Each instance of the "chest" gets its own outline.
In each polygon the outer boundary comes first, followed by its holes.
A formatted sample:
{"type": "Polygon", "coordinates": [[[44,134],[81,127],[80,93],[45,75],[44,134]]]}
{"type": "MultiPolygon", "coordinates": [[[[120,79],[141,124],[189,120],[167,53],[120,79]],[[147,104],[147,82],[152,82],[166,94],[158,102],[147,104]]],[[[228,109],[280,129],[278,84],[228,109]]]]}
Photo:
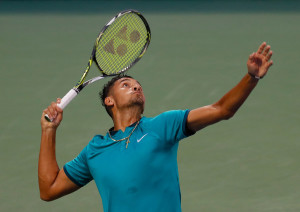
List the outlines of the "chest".
{"type": "MultiPolygon", "coordinates": [[[[130,136],[129,141],[125,140],[117,142],[113,142],[110,139],[104,142],[112,142],[110,146],[100,153],[94,152],[87,162],[91,173],[97,185],[108,186],[111,188],[118,188],[123,185],[129,185],[134,184],[134,187],[141,187],[146,185],[149,181],[151,175],[151,182],[159,181],[160,176],[168,174],[171,171],[177,168],[177,146],[168,146],[158,135],[153,132],[138,130],[130,136]]],[[[93,150],[97,152],[97,149],[93,150]]]]}

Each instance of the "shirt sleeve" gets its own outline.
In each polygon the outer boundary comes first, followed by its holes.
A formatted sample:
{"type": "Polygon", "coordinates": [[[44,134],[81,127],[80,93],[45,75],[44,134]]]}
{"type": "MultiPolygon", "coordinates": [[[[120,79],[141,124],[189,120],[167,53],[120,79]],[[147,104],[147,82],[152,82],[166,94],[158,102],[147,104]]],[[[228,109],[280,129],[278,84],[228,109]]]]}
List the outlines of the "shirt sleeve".
{"type": "Polygon", "coordinates": [[[69,179],[77,185],[81,187],[85,185],[93,179],[88,166],[86,158],[87,151],[87,147],[85,147],[76,158],[75,158],[71,161],[65,164],[63,168],[65,172],[69,179]]]}
{"type": "Polygon", "coordinates": [[[195,133],[190,131],[189,131],[186,125],[187,118],[190,111],[191,110],[171,110],[173,111],[168,111],[163,113],[156,117],[155,118],[156,122],[155,127],[160,137],[161,137],[166,141],[173,143],[175,143],[195,133]]]}

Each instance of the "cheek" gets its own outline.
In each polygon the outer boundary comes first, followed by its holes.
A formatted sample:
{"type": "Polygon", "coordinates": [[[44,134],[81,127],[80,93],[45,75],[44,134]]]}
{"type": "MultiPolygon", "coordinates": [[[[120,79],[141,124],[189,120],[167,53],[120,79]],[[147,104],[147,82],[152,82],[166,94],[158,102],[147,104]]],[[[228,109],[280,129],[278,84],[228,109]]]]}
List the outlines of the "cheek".
{"type": "Polygon", "coordinates": [[[141,98],[144,104],[145,104],[145,96],[143,95],[142,94],[141,98]]]}
{"type": "Polygon", "coordinates": [[[117,105],[122,105],[127,101],[128,101],[126,97],[125,93],[120,93],[122,92],[118,93],[117,96],[116,94],[114,99],[116,104],[117,105]]]}

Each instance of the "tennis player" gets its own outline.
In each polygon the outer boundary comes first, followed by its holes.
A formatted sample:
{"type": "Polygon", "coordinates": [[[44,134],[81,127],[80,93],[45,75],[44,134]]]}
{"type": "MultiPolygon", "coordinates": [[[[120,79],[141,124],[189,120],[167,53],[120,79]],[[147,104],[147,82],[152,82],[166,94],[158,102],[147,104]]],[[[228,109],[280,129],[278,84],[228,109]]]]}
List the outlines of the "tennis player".
{"type": "Polygon", "coordinates": [[[75,159],[65,164],[62,170],[58,168],[55,152],[56,131],[62,119],[63,111],[55,105],[60,102],[60,98],[44,110],[41,119],[42,132],[38,174],[39,178],[40,198],[46,201],[50,201],[75,191],[94,179],[102,199],[103,207],[105,212],[144,212],[151,211],[176,212],[181,211],[181,199],[177,163],[177,151],[179,141],[193,134],[197,131],[217,122],[231,118],[243,103],[261,78],[265,76],[269,68],[273,63],[270,59],[272,55],[269,45],[264,42],[255,53],[251,54],[247,62],[248,72],[237,85],[214,104],[191,110],[175,110],[165,112],[153,118],[143,117],[145,98],[142,87],[138,81],[126,75],[113,78],[103,89],[100,95],[106,110],[113,120],[114,126],[104,135],[96,135],[75,159]],[[45,113],[52,117],[54,122],[47,122],[44,118],[45,113]]]}

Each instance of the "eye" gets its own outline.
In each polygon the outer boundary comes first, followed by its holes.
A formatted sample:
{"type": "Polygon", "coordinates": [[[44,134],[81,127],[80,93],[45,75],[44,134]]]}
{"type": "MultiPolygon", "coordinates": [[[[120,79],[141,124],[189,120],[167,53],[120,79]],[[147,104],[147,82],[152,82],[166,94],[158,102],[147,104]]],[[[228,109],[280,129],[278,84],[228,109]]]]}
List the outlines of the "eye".
{"type": "Polygon", "coordinates": [[[123,83],[122,87],[128,87],[129,86],[128,83],[123,83]]]}

